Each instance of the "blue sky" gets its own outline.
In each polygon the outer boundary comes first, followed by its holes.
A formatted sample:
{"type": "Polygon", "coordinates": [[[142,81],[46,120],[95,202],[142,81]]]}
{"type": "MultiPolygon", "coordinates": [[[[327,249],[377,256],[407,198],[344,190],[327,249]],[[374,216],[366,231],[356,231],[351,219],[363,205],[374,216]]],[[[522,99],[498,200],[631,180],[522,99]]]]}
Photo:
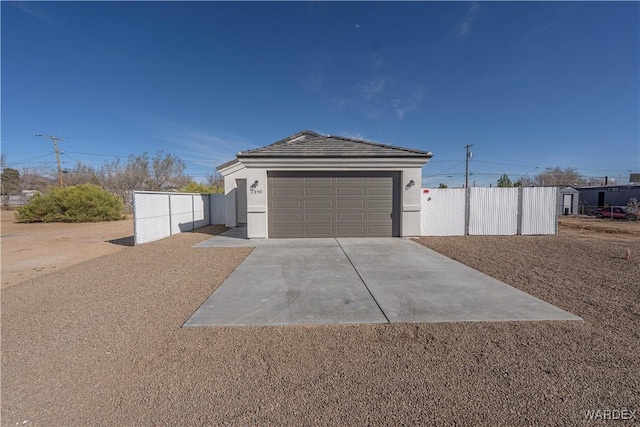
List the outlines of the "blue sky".
{"type": "Polygon", "coordinates": [[[218,165],[235,157],[237,151],[263,146],[305,129],[431,151],[435,157],[423,170],[424,186],[464,184],[464,145],[473,143],[470,181],[479,186],[494,183],[503,172],[514,179],[555,166],[576,167],[585,177],[612,176],[626,184],[630,171],[640,172],[640,3],[636,2],[283,2],[237,3],[215,2],[1,2],[1,86],[2,151],[12,167],[55,165],[51,141],[33,135],[48,133],[70,138],[60,143],[66,168],[80,161],[95,167],[118,156],[163,150],[183,158],[195,180],[201,180],[218,165]]]}

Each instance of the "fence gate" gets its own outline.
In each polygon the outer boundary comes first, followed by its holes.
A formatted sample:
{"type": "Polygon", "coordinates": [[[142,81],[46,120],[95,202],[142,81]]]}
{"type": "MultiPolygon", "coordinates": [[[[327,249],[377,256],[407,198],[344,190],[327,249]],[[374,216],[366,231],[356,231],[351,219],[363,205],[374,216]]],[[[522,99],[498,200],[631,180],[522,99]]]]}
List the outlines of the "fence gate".
{"type": "Polygon", "coordinates": [[[464,189],[427,189],[423,189],[421,197],[421,223],[422,235],[435,236],[453,236],[465,234],[465,196],[464,189]]]}

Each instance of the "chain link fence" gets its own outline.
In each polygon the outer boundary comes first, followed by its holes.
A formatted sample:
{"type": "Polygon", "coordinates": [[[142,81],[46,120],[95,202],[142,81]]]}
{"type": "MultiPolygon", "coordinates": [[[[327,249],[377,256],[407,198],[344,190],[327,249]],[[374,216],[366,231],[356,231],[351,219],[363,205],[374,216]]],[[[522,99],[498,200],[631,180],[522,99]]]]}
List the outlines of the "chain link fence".
{"type": "Polygon", "coordinates": [[[591,217],[607,219],[638,221],[640,218],[640,209],[633,206],[593,206],[581,203],[579,202],[577,212],[573,213],[563,206],[560,206],[559,214],[563,216],[570,216],[591,217]]]}
{"type": "Polygon", "coordinates": [[[27,204],[32,195],[14,195],[10,196],[0,196],[0,206],[7,208],[15,208],[23,206],[27,204]]]}
{"type": "Polygon", "coordinates": [[[224,224],[224,195],[220,194],[163,193],[159,192],[137,192],[133,193],[134,227],[135,245],[146,243],[213,224],[224,224]]]}

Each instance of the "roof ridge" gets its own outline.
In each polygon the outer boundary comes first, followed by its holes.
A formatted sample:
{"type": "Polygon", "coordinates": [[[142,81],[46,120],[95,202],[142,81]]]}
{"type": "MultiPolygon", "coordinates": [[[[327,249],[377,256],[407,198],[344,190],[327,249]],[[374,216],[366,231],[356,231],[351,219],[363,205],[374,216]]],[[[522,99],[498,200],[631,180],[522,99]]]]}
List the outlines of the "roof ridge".
{"type": "Polygon", "coordinates": [[[247,150],[240,151],[244,153],[249,153],[262,150],[269,147],[280,146],[288,144],[293,142],[297,142],[305,139],[306,138],[297,139],[308,135],[314,137],[320,137],[321,135],[317,133],[307,129],[304,130],[297,133],[286,137],[273,143],[267,145],[263,147],[259,147],[247,150]]]}
{"type": "MultiPolygon", "coordinates": [[[[240,151],[239,153],[252,153],[258,151],[264,150],[266,148],[270,147],[274,147],[288,144],[292,142],[298,142],[300,137],[308,135],[315,137],[321,136],[320,135],[310,130],[306,129],[305,130],[295,133],[270,144],[263,147],[259,147],[253,148],[249,150],[240,151]]],[[[303,141],[306,138],[302,138],[303,141]]]]}
{"type": "Polygon", "coordinates": [[[302,157],[327,156],[331,153],[336,156],[354,156],[361,155],[366,157],[379,155],[396,156],[433,156],[430,152],[359,139],[340,136],[325,135],[309,130],[303,130],[266,146],[239,152],[237,156],[276,156],[280,154],[287,156],[297,155],[302,157]]]}
{"type": "Polygon", "coordinates": [[[307,129],[306,129],[297,133],[284,138],[273,143],[268,145],[269,146],[278,145],[282,145],[291,142],[295,142],[296,139],[302,136],[310,135],[311,136],[318,137],[322,135],[307,129]]]}

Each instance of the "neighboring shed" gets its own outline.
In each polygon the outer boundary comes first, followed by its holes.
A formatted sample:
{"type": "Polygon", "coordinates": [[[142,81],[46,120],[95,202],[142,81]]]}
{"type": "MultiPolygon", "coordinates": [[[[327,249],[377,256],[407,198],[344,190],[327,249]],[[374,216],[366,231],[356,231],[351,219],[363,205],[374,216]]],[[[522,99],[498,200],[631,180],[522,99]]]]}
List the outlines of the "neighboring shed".
{"type": "Polygon", "coordinates": [[[619,185],[588,187],[578,187],[580,200],[583,206],[591,208],[609,206],[625,206],[630,199],[633,198],[640,200],[640,184],[636,185],[619,185]]]}
{"type": "Polygon", "coordinates": [[[262,148],[238,152],[237,158],[218,167],[225,181],[225,224],[230,227],[246,224],[248,238],[343,237],[420,236],[421,200],[421,168],[433,157],[430,152],[422,151],[338,136],[323,135],[306,130],[262,148]]]}
{"type": "Polygon", "coordinates": [[[571,186],[567,186],[559,189],[558,194],[558,213],[560,214],[567,215],[578,214],[579,212],[578,208],[579,204],[579,192],[576,188],[571,186]]]}

